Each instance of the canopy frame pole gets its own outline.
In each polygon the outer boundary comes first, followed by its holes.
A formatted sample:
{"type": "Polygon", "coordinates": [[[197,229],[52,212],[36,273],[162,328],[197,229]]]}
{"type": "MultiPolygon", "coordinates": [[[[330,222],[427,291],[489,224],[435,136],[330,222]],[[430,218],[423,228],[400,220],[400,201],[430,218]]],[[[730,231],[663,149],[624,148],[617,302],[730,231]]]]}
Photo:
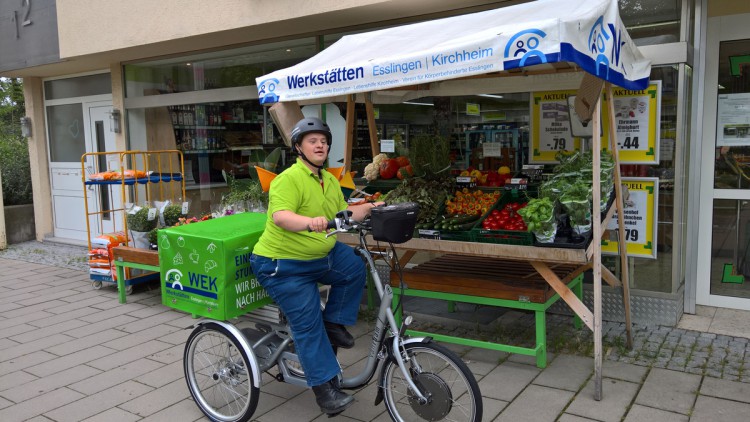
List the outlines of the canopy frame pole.
{"type": "Polygon", "coordinates": [[[369,133],[372,155],[374,157],[380,153],[380,148],[377,135],[377,129],[374,116],[374,109],[372,101],[372,93],[368,91],[365,95],[365,103],[369,133]]]}
{"type": "MultiPolygon", "coordinates": [[[[601,138],[594,129],[594,136],[592,136],[593,179],[592,184],[592,199],[593,261],[592,265],[593,273],[594,308],[594,378],[594,399],[598,401],[602,399],[602,299],[601,243],[602,230],[601,219],[601,206],[600,202],[601,192],[600,178],[601,160],[601,138]]],[[[591,123],[595,129],[600,127],[601,111],[601,89],[599,89],[595,104],[591,123]]]]}
{"type": "Polygon", "coordinates": [[[344,149],[344,161],[343,165],[344,167],[343,174],[351,170],[352,154],[355,133],[355,124],[356,120],[355,111],[355,96],[352,94],[347,95],[346,110],[346,133],[344,149]]]}
{"type": "Polygon", "coordinates": [[[624,220],[624,211],[621,180],[621,173],[619,159],[619,153],[616,144],[616,126],[614,118],[615,115],[612,83],[606,82],[606,94],[608,101],[609,125],[609,147],[613,154],[615,166],[614,171],[615,204],[618,217],[618,248],[620,259],[623,304],[625,316],[626,332],[626,340],[628,349],[632,350],[633,345],[629,282],[629,272],[627,250],[627,244],[625,239],[624,220]]]}

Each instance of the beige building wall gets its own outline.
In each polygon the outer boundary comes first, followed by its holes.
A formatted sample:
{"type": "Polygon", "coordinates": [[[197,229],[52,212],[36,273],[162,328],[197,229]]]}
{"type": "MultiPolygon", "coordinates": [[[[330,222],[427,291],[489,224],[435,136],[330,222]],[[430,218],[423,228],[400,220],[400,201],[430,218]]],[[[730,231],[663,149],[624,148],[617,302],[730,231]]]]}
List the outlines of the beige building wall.
{"type": "Polygon", "coordinates": [[[280,0],[57,0],[57,10],[60,56],[64,59],[122,51],[120,61],[164,55],[203,49],[221,47],[337,28],[354,28],[358,25],[415,16],[433,17],[438,14],[450,11],[471,11],[475,8],[488,9],[523,2],[516,0],[320,0],[312,1],[280,0]],[[140,48],[136,54],[132,54],[134,48],[140,48]]]}
{"type": "Polygon", "coordinates": [[[746,13],[750,13],[750,1],[744,0],[708,0],[708,9],[707,11],[708,17],[722,16],[746,13]]]}
{"type": "Polygon", "coordinates": [[[28,140],[30,167],[33,195],[34,214],[36,229],[36,239],[42,241],[48,235],[52,235],[53,229],[51,194],[47,149],[46,129],[43,99],[43,86],[41,78],[23,78],[26,114],[32,121],[32,136],[28,140]]]}

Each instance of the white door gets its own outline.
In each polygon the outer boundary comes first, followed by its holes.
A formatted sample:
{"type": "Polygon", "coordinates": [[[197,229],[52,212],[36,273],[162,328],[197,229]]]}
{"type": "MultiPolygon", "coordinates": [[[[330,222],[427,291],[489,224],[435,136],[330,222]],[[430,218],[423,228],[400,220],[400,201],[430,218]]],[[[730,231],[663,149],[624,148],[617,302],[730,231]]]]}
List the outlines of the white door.
{"type": "MultiPolygon", "coordinates": [[[[100,158],[99,163],[95,163],[96,156],[89,156],[83,166],[81,160],[85,153],[109,151],[115,151],[114,134],[110,129],[109,113],[112,109],[111,101],[83,102],[47,106],[47,116],[49,132],[50,174],[55,237],[82,240],[86,240],[88,236],[94,237],[102,233],[113,231],[113,215],[99,212],[119,207],[120,190],[101,186],[87,186],[88,213],[85,206],[84,193],[84,180],[86,175],[100,169],[104,170],[108,168],[107,157],[111,160],[116,154],[100,158]],[[87,213],[89,217],[89,235],[86,224],[87,213]]],[[[117,221],[117,226],[122,227],[121,223],[117,221]]]]}
{"type": "Polygon", "coordinates": [[[706,45],[703,49],[706,53],[704,106],[702,146],[701,202],[698,238],[698,262],[696,304],[750,310],[750,28],[747,24],[750,14],[739,15],[716,17],[708,20],[706,45]]]}

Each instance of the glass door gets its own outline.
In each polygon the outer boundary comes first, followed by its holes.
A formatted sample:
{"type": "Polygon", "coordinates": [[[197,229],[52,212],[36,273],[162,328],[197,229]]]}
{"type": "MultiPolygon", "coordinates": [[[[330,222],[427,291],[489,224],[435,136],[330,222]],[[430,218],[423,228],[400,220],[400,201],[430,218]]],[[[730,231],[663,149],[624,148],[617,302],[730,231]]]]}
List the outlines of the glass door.
{"type": "MultiPolygon", "coordinates": [[[[707,43],[718,43],[718,53],[707,54],[707,63],[704,117],[703,160],[713,166],[713,171],[705,173],[702,192],[711,200],[702,201],[699,247],[698,284],[696,302],[704,305],[745,309],[750,309],[750,33],[739,39],[729,39],[733,34],[722,35],[723,29],[709,30],[707,43]],[[715,108],[710,105],[716,99],[715,108]],[[712,40],[712,33],[717,37],[712,40]]],[[[726,24],[714,19],[714,24],[720,27],[726,24]]]]}

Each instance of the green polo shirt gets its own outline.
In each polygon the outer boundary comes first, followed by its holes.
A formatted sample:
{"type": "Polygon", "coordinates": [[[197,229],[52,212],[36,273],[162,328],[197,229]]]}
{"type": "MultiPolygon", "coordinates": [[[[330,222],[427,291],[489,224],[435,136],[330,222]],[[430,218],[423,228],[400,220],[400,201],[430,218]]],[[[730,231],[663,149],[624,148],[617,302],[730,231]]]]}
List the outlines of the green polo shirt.
{"type": "Polygon", "coordinates": [[[336,236],[326,238],[325,233],[307,232],[309,231],[293,232],[284,229],[274,224],[272,216],[277,211],[288,210],[300,215],[311,217],[324,216],[332,220],[338,211],[346,209],[348,205],[343,196],[338,180],[327,171],[322,171],[323,179],[323,188],[317,174],[312,172],[299,157],[295,164],[274,178],[270,185],[268,219],[263,233],[254,248],[253,253],[273,259],[286,259],[309,260],[325,257],[334,246],[336,241],[336,236]]]}

